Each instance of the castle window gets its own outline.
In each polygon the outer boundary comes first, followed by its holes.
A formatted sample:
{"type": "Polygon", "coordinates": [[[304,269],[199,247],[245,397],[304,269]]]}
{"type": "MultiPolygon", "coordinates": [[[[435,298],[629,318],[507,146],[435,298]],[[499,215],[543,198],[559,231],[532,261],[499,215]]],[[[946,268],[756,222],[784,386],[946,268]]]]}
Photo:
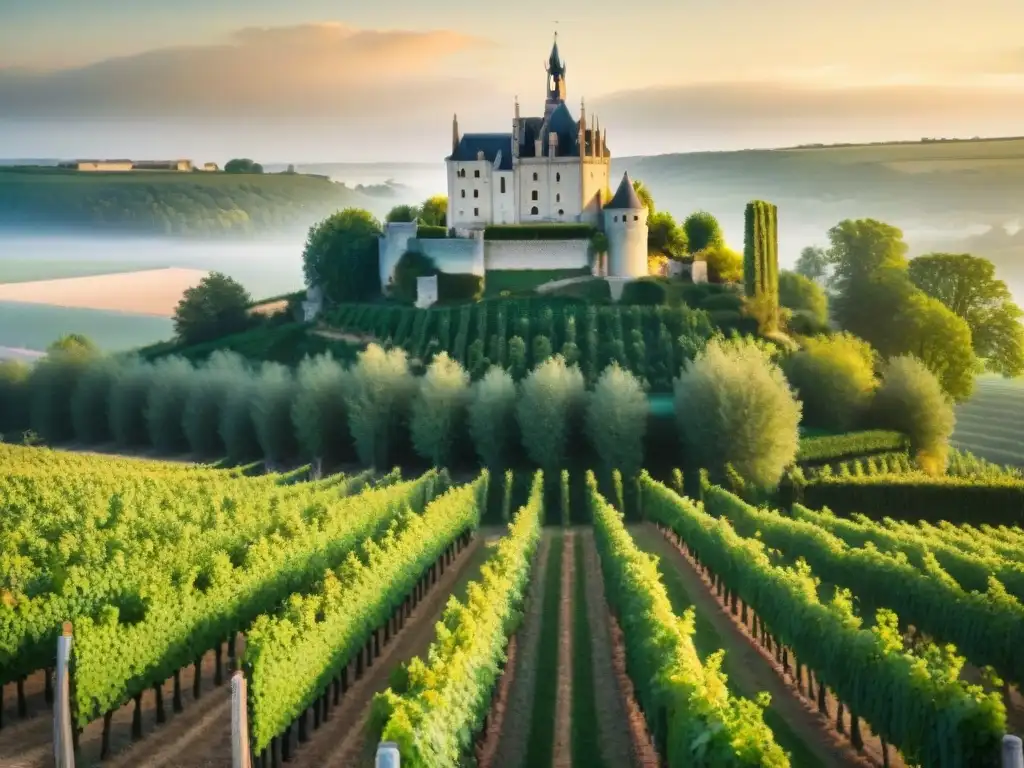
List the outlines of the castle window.
{"type": "Polygon", "coordinates": [[[533,181],[538,181],[538,175],[535,171],[533,174],[533,181]]]}
{"type": "Polygon", "coordinates": [[[474,208],[474,217],[478,217],[479,215],[479,208],[474,208]]]}
{"type": "Polygon", "coordinates": [[[461,191],[461,197],[464,198],[466,197],[466,193],[464,189],[462,190],[461,191]]]}
{"type": "Polygon", "coordinates": [[[504,176],[500,178],[500,191],[503,195],[506,191],[506,180],[504,176]]]}
{"type": "Polygon", "coordinates": [[[558,212],[559,216],[563,216],[564,214],[564,210],[560,208],[558,212]]]}
{"type": "Polygon", "coordinates": [[[560,193],[557,193],[556,196],[556,202],[560,202],[560,193]]]}
{"type": "Polygon", "coordinates": [[[530,211],[531,215],[535,215],[535,216],[539,214],[539,211],[537,206],[533,206],[530,211]]]}
{"type": "Polygon", "coordinates": [[[634,221],[638,221],[639,217],[638,215],[634,215],[634,221]]]}
{"type": "Polygon", "coordinates": [[[539,194],[537,190],[533,190],[531,194],[531,199],[536,202],[539,198],[539,194]]]}
{"type": "Polygon", "coordinates": [[[476,178],[480,178],[480,172],[479,170],[475,170],[474,173],[474,177],[476,178]]]}
{"type": "Polygon", "coordinates": [[[473,193],[474,198],[478,198],[479,196],[479,190],[474,188],[473,193]]]}
{"type": "Polygon", "coordinates": [[[560,182],[560,173],[556,173],[556,182],[560,182]]]}
{"type": "Polygon", "coordinates": [[[618,222],[618,216],[617,215],[612,217],[614,222],[618,222]]]}

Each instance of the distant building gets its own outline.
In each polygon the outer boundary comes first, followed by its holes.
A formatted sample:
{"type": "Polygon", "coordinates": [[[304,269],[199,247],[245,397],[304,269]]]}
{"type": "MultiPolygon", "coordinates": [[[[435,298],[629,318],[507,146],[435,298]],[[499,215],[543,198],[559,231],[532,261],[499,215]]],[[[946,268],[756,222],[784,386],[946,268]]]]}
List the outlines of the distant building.
{"type": "Polygon", "coordinates": [[[159,171],[190,172],[194,169],[192,161],[187,159],[164,161],[134,161],[126,159],[107,159],[99,160],[89,159],[58,163],[58,167],[83,172],[119,172],[142,171],[159,171]]]}
{"type": "Polygon", "coordinates": [[[138,161],[133,164],[132,170],[141,171],[166,171],[189,172],[193,171],[193,164],[191,160],[171,160],[167,161],[138,161]]]}
{"type": "Polygon", "coordinates": [[[219,168],[218,164],[212,162],[208,162],[203,164],[202,170],[205,172],[219,172],[220,168],[219,168]]]}

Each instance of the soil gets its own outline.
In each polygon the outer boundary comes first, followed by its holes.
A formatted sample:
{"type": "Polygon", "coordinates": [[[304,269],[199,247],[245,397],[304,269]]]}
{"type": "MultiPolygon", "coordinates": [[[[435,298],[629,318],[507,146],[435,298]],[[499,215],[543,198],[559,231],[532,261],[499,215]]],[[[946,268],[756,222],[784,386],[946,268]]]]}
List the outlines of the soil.
{"type": "Polygon", "coordinates": [[[378,343],[378,339],[372,334],[363,334],[337,330],[326,328],[317,328],[313,333],[324,338],[356,344],[361,344],[378,343]]]}
{"type": "Polygon", "coordinates": [[[605,596],[603,577],[592,531],[587,529],[578,534],[582,539],[584,572],[577,577],[585,579],[588,624],[591,636],[593,673],[600,748],[606,765],[639,768],[659,768],[658,756],[647,731],[646,724],[633,695],[633,689],[625,671],[625,657],[620,632],[613,638],[613,623],[605,596]]]}
{"type": "Polygon", "coordinates": [[[391,671],[397,664],[425,654],[435,636],[435,624],[440,619],[448,600],[460,583],[473,577],[488,555],[482,533],[477,535],[435,585],[429,589],[425,598],[414,610],[402,630],[381,648],[381,653],[360,680],[353,683],[337,707],[332,709],[328,721],[315,731],[310,727],[310,740],[297,748],[289,765],[293,768],[326,768],[333,765],[342,768],[373,764],[378,742],[376,736],[368,732],[373,697],[389,687],[391,671]]]}
{"type": "Polygon", "coordinates": [[[544,600],[545,577],[552,534],[546,529],[535,553],[525,614],[516,638],[516,659],[506,667],[505,677],[511,676],[510,688],[503,711],[501,725],[491,729],[481,749],[480,768],[523,768],[528,743],[536,679],[535,660],[539,643],[544,600]]]}
{"type": "MultiPolygon", "coordinates": [[[[872,734],[867,723],[861,720],[860,727],[864,745],[863,753],[858,753],[834,725],[838,702],[829,694],[827,698],[830,718],[817,712],[817,704],[806,698],[791,675],[784,672],[781,664],[755,641],[748,626],[741,621],[740,615],[735,616],[713,590],[708,578],[698,571],[691,559],[651,523],[633,527],[631,532],[638,543],[643,542],[643,548],[656,554],[675,569],[683,579],[696,611],[709,621],[722,639],[727,656],[733,660],[731,682],[741,694],[750,699],[763,690],[771,694],[771,708],[778,713],[797,736],[814,754],[822,766],[882,766],[882,749],[880,740],[872,734]]],[[[889,747],[889,765],[893,768],[905,768],[905,764],[894,747],[889,747]]],[[[844,718],[844,731],[849,734],[850,719],[848,709],[844,718]]]]}
{"type": "MultiPolygon", "coordinates": [[[[218,765],[230,765],[230,689],[227,653],[223,654],[223,684],[215,687],[216,657],[212,651],[204,655],[201,667],[201,692],[199,700],[193,699],[194,666],[186,667],[180,675],[184,712],[174,713],[172,709],[173,677],[165,682],[162,688],[166,720],[165,724],[156,724],[156,700],[151,690],[142,697],[143,741],[133,744],[131,736],[134,703],[123,706],[113,714],[110,741],[112,756],[101,764],[105,766],[128,766],[188,765],[197,768],[218,765]],[[191,740],[186,747],[197,759],[190,762],[173,762],[176,752],[185,749],[181,736],[183,732],[202,734],[210,745],[197,752],[191,740]],[[226,746],[226,761],[206,760],[207,749],[213,749],[212,743],[223,739],[226,746]],[[158,760],[145,763],[144,758],[158,760]]],[[[48,768],[52,763],[52,717],[44,699],[44,675],[40,671],[25,683],[30,706],[30,719],[19,721],[12,718],[17,712],[10,709],[11,703],[16,707],[15,685],[4,686],[4,728],[0,730],[0,768],[48,768]]],[[[80,736],[77,763],[78,768],[100,764],[99,756],[104,722],[101,718],[88,725],[80,736]]],[[[244,648],[244,642],[238,641],[235,648],[240,656],[244,648]]]]}
{"type": "Polygon", "coordinates": [[[575,564],[575,534],[569,530],[564,536],[561,567],[561,591],[559,611],[558,684],[557,688],[555,737],[553,752],[553,768],[572,768],[572,677],[573,623],[575,564]]]}

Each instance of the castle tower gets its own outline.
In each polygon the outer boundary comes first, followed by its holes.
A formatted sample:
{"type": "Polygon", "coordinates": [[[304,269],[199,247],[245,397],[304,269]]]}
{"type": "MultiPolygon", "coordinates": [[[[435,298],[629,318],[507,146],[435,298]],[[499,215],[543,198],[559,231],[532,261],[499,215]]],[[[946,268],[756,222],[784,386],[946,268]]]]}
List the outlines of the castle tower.
{"type": "Polygon", "coordinates": [[[547,80],[545,110],[545,120],[549,119],[554,109],[565,101],[566,95],[566,66],[560,57],[556,32],[552,49],[545,67],[547,72],[547,80]]]}
{"type": "Polygon", "coordinates": [[[647,252],[648,228],[648,211],[641,201],[634,188],[628,173],[625,173],[617,190],[612,198],[603,208],[604,230],[608,243],[608,277],[633,278],[642,277],[648,275],[647,252]]]}

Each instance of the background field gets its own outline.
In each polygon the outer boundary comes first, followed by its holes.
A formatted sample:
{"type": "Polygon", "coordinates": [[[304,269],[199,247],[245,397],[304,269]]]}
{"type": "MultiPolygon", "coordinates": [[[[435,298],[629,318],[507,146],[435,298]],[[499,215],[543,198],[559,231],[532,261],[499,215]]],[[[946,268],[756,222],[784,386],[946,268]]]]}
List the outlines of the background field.
{"type": "Polygon", "coordinates": [[[972,452],[976,455],[994,462],[1024,467],[1024,379],[1008,380],[990,376],[978,378],[976,391],[971,400],[957,407],[957,425],[952,439],[955,447],[972,452]]]}

